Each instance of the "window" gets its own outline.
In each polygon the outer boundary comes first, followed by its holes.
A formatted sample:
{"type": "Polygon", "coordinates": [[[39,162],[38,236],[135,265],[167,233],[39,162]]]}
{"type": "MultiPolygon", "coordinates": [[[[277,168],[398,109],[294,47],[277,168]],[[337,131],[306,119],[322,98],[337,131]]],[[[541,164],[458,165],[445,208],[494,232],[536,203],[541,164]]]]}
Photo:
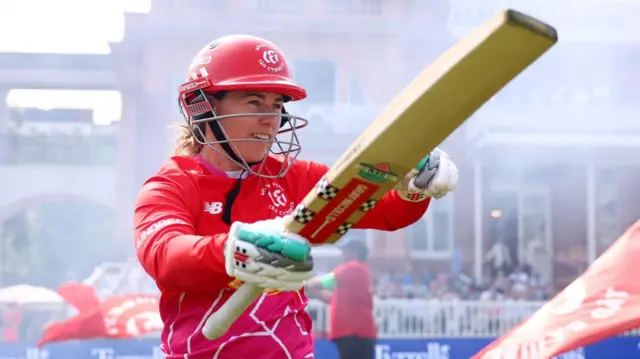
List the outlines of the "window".
{"type": "Polygon", "coordinates": [[[449,195],[439,199],[433,199],[426,214],[423,218],[406,229],[407,239],[412,256],[417,257],[446,256],[450,254],[453,249],[453,195],[449,195]]]}
{"type": "Polygon", "coordinates": [[[518,257],[519,263],[532,265],[535,271],[542,276],[544,276],[543,280],[547,282],[552,279],[547,277],[551,270],[552,264],[551,227],[550,196],[548,191],[537,189],[533,190],[523,187],[519,194],[519,220],[518,232],[519,244],[518,257]]]}
{"type": "Polygon", "coordinates": [[[492,190],[487,193],[483,202],[483,215],[482,219],[488,230],[488,235],[483,240],[483,249],[485,254],[495,244],[500,240],[508,247],[511,258],[518,259],[518,214],[519,192],[509,182],[503,182],[506,186],[502,188],[499,186],[492,186],[492,190]]]}
{"type": "Polygon", "coordinates": [[[334,62],[326,60],[310,60],[308,61],[295,61],[293,69],[294,73],[294,78],[298,85],[306,89],[309,95],[305,102],[322,103],[334,103],[337,98],[337,68],[334,62]]]}
{"type": "Polygon", "coordinates": [[[548,180],[549,166],[534,166],[527,163],[519,166],[503,167],[493,166],[486,175],[490,191],[483,195],[483,215],[482,220],[487,230],[483,235],[483,250],[485,254],[497,241],[502,241],[507,247],[513,264],[530,265],[532,270],[542,282],[547,283],[552,282],[553,262],[553,249],[551,241],[551,206],[548,180]]]}

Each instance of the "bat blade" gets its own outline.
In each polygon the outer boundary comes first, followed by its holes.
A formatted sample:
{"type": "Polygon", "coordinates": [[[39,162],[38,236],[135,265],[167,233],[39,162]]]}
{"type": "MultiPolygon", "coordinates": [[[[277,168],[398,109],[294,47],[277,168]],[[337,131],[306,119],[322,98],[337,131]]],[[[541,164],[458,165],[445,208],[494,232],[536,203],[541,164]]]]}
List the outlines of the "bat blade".
{"type": "MultiPolygon", "coordinates": [[[[333,243],[339,239],[374,207],[384,194],[393,189],[416,164],[434,149],[515,77],[531,65],[558,41],[557,31],[551,26],[527,15],[513,10],[504,10],[483,24],[448,50],[422,72],[399,94],[387,105],[381,113],[341,156],[324,177],[297,207],[286,227],[288,231],[299,234],[315,242],[333,243]]],[[[245,284],[224,305],[208,319],[203,328],[204,337],[213,339],[224,333],[238,316],[242,314],[262,292],[253,286],[245,284]]]]}

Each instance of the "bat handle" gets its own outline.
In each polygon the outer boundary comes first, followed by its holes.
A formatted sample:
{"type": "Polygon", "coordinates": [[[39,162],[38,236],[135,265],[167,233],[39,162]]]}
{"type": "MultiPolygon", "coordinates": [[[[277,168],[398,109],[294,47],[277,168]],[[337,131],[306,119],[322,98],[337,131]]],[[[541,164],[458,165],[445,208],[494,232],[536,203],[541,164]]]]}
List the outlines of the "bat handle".
{"type": "Polygon", "coordinates": [[[245,283],[238,288],[219,309],[209,316],[202,329],[203,336],[209,340],[213,340],[225,334],[238,317],[244,313],[251,304],[262,294],[264,290],[254,285],[245,283]]]}

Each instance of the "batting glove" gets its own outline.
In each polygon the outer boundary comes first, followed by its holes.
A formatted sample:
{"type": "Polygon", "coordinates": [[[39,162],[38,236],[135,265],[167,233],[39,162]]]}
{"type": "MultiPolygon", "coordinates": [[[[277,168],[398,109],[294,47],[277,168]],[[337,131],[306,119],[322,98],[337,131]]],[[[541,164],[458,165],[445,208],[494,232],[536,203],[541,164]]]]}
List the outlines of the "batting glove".
{"type": "Polygon", "coordinates": [[[306,239],[296,234],[285,232],[283,218],[279,218],[261,221],[250,224],[236,222],[232,224],[225,248],[225,267],[228,275],[244,282],[253,284],[261,288],[282,291],[299,291],[303,286],[305,281],[313,276],[313,260],[311,256],[311,245],[306,239]]]}
{"type": "Polygon", "coordinates": [[[432,197],[437,199],[444,196],[456,188],[459,178],[459,173],[457,167],[445,152],[437,148],[421,161],[416,168],[409,172],[405,178],[401,188],[397,191],[403,199],[413,202],[418,202],[432,197]]]}

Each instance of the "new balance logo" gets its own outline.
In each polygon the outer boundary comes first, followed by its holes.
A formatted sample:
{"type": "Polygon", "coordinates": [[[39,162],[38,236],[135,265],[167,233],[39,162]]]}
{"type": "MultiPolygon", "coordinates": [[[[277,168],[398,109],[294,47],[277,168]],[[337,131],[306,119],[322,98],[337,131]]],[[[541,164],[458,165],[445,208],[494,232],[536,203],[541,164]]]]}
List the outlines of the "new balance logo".
{"type": "Polygon", "coordinates": [[[205,202],[205,206],[204,211],[211,214],[219,214],[222,212],[223,208],[223,203],[221,202],[213,202],[209,203],[205,202]]]}

